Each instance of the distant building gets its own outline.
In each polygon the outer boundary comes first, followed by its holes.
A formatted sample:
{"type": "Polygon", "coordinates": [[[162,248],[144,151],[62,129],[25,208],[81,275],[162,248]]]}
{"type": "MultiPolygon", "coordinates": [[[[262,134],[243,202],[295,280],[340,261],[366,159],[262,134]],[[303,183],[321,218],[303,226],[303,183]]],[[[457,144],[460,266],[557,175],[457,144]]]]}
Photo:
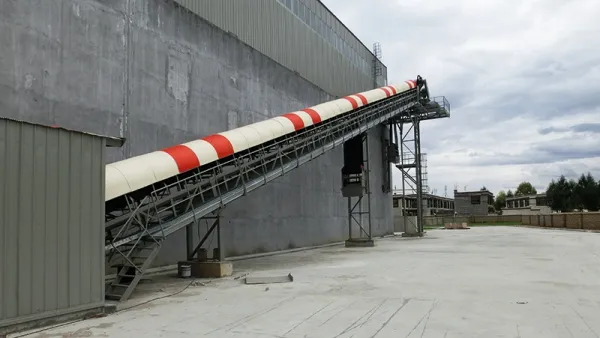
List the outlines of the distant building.
{"type": "Polygon", "coordinates": [[[502,211],[503,215],[543,214],[548,214],[552,212],[550,207],[548,205],[548,201],[545,193],[541,194],[533,195],[517,196],[506,198],[506,204],[502,211]]]}
{"type": "Polygon", "coordinates": [[[454,209],[458,216],[479,216],[488,215],[489,206],[493,204],[494,198],[493,193],[487,190],[458,192],[458,191],[454,189],[454,209]]]}
{"type": "MultiPolygon", "coordinates": [[[[452,215],[454,211],[454,200],[451,198],[443,197],[430,194],[423,194],[423,216],[448,215],[452,215]]],[[[394,215],[400,216],[402,211],[404,211],[404,216],[416,216],[417,212],[417,201],[416,194],[403,195],[399,194],[393,194],[393,201],[394,215]]]]}

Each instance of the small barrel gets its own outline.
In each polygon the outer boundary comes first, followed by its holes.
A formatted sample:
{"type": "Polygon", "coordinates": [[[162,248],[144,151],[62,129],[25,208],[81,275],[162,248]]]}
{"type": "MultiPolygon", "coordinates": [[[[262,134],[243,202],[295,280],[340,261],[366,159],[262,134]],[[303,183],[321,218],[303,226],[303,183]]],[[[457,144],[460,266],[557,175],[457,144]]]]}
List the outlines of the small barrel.
{"type": "Polygon", "coordinates": [[[178,273],[180,278],[187,278],[191,277],[191,265],[180,265],[178,273]]]}

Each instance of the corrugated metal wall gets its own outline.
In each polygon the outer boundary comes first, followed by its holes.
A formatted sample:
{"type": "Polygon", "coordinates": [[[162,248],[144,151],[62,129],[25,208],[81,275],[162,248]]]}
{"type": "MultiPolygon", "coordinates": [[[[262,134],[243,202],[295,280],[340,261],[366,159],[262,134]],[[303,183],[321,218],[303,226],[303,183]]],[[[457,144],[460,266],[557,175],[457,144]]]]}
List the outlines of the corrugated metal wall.
{"type": "Polygon", "coordinates": [[[0,327],[54,315],[88,309],[104,304],[104,184],[104,138],[0,118],[0,327]]]}
{"type": "MultiPolygon", "coordinates": [[[[224,30],[236,35],[239,39],[288,68],[297,72],[311,82],[333,95],[342,96],[352,93],[369,89],[375,86],[373,66],[374,57],[370,50],[364,46],[319,0],[174,0],[183,6],[224,30]]],[[[384,77],[379,77],[379,86],[385,85],[387,70],[381,64],[384,77]]]]}

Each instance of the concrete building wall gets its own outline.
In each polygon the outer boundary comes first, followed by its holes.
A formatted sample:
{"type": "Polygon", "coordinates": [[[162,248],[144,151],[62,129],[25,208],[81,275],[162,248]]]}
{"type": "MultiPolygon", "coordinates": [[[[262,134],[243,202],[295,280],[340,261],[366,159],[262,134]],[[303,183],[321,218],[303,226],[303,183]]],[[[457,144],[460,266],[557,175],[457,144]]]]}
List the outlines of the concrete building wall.
{"type": "Polygon", "coordinates": [[[502,214],[505,215],[531,215],[544,214],[548,214],[552,212],[551,208],[547,206],[528,206],[530,207],[510,208],[503,208],[502,210],[502,214]]]}
{"type": "Polygon", "coordinates": [[[407,232],[407,228],[408,226],[408,231],[416,231],[417,217],[418,216],[403,216],[399,214],[395,213],[394,216],[394,232],[398,233],[402,233],[407,232]]]}
{"type": "Polygon", "coordinates": [[[488,215],[488,205],[492,203],[493,197],[489,193],[475,192],[454,192],[454,204],[455,212],[460,216],[473,216],[488,215]],[[472,203],[472,196],[479,196],[479,203],[472,203]]]}
{"type": "MultiPolygon", "coordinates": [[[[110,162],[194,139],[329,100],[334,97],[312,83],[190,12],[176,7],[173,1],[95,0],[66,0],[60,1],[28,0],[24,1],[0,1],[0,43],[3,47],[0,59],[0,111],[7,116],[101,134],[126,137],[127,141],[122,149],[106,154],[110,162]]],[[[226,251],[230,255],[320,244],[344,239],[347,232],[346,202],[341,196],[342,149],[339,148],[287,176],[269,184],[226,208],[223,223],[226,251]]],[[[391,196],[381,193],[381,130],[371,133],[374,235],[392,232],[391,196]]],[[[181,231],[166,242],[156,264],[168,264],[184,257],[184,235],[181,231]]]]}
{"type": "Polygon", "coordinates": [[[527,215],[544,214],[548,214],[552,212],[551,208],[547,204],[547,199],[545,194],[536,194],[538,195],[519,196],[508,198],[506,200],[506,206],[502,210],[503,215],[527,215]]]}
{"type": "MultiPolygon", "coordinates": [[[[428,194],[424,194],[422,206],[424,216],[433,216],[437,214],[454,214],[454,200],[447,198],[428,194]]],[[[405,196],[396,194],[397,195],[393,195],[393,211],[394,215],[416,215],[417,211],[417,201],[414,195],[405,196]]]]}
{"type": "Polygon", "coordinates": [[[100,137],[0,118],[0,335],[11,327],[35,320],[103,307],[104,302],[104,148],[106,141],[100,137]]]}

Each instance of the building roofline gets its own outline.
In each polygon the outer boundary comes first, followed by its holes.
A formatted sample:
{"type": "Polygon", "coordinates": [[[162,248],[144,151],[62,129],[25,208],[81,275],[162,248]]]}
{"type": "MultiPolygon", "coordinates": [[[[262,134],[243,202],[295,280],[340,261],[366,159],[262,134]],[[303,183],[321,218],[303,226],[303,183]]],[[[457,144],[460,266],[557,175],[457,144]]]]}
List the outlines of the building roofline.
{"type": "Polygon", "coordinates": [[[513,200],[526,198],[537,197],[546,197],[546,193],[541,193],[541,194],[523,195],[516,196],[510,197],[506,197],[506,200],[513,200]]]}
{"type": "Polygon", "coordinates": [[[456,190],[454,190],[454,195],[467,195],[480,194],[484,194],[494,196],[494,195],[491,191],[487,190],[470,191],[466,191],[460,192],[456,190]]]}
{"type": "MultiPolygon", "coordinates": [[[[432,194],[422,194],[423,197],[431,197],[439,199],[453,201],[453,198],[449,197],[444,197],[432,194]]],[[[393,194],[392,198],[393,197],[400,197],[415,198],[417,197],[416,194],[409,194],[405,195],[401,194],[393,194]]]]}
{"type": "Polygon", "coordinates": [[[325,5],[322,0],[315,0],[320,4],[346,29],[355,38],[356,38],[359,43],[364,46],[371,55],[375,58],[380,61],[383,66],[387,68],[387,67],[383,62],[382,60],[377,58],[371,49],[365,45],[361,39],[356,36],[350,28],[344,24],[345,23],[325,5]]]}

